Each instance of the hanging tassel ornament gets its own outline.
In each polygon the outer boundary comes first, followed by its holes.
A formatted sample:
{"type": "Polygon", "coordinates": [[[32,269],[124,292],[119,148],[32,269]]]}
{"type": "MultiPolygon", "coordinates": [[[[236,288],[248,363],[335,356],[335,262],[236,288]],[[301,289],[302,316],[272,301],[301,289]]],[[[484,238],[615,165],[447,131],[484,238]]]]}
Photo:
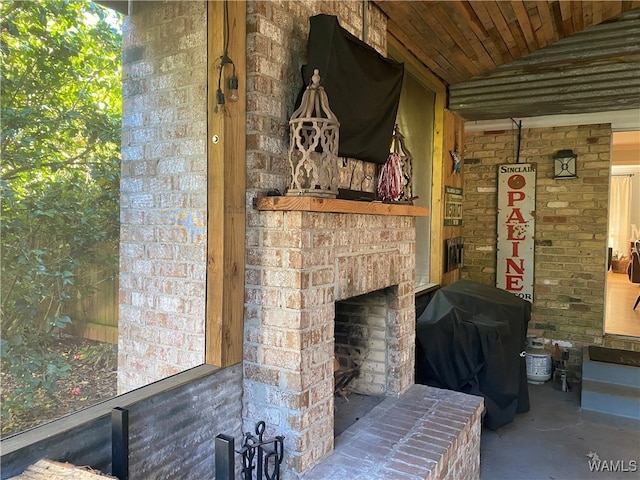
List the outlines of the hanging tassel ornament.
{"type": "Polygon", "coordinates": [[[389,153],[389,155],[384,165],[381,170],[378,181],[378,196],[384,201],[395,201],[399,200],[403,192],[403,176],[401,156],[395,152],[389,153]]]}

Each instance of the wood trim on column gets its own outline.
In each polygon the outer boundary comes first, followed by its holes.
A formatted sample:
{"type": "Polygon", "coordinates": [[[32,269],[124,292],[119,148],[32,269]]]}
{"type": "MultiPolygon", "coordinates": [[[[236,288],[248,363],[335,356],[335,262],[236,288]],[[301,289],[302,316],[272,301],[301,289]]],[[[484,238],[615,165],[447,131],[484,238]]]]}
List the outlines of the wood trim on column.
{"type": "Polygon", "coordinates": [[[430,282],[436,284],[442,284],[444,269],[444,225],[444,179],[443,156],[445,152],[444,144],[445,122],[446,93],[436,94],[435,109],[434,132],[433,167],[432,174],[431,221],[430,260],[430,282]]]}
{"type": "MultiPolygon", "coordinates": [[[[208,114],[207,141],[208,171],[208,219],[206,326],[206,363],[223,367],[242,362],[242,349],[244,306],[245,240],[246,106],[246,1],[208,1],[207,5],[208,11],[208,78],[207,101],[208,114]],[[225,14],[225,2],[228,8],[229,30],[228,55],[235,65],[235,71],[239,81],[239,100],[234,103],[227,102],[216,114],[216,94],[220,69],[220,58],[224,50],[225,14]]],[[[228,93],[224,87],[233,70],[230,64],[223,69],[222,88],[228,100],[228,93]]]]}
{"type": "MultiPolygon", "coordinates": [[[[440,164],[442,169],[441,178],[441,185],[442,189],[440,193],[442,199],[444,196],[444,189],[445,185],[462,189],[464,184],[463,181],[463,172],[457,173],[453,173],[453,160],[451,154],[457,145],[460,153],[463,155],[464,151],[464,121],[457,115],[449,110],[443,110],[442,145],[441,160],[440,164]]],[[[456,226],[444,226],[444,201],[443,199],[439,208],[440,216],[440,228],[439,226],[440,237],[438,244],[440,250],[437,257],[440,271],[440,281],[438,282],[441,286],[445,286],[455,282],[461,278],[461,270],[460,268],[444,273],[444,246],[445,240],[463,236],[463,229],[462,225],[456,226]]]]}

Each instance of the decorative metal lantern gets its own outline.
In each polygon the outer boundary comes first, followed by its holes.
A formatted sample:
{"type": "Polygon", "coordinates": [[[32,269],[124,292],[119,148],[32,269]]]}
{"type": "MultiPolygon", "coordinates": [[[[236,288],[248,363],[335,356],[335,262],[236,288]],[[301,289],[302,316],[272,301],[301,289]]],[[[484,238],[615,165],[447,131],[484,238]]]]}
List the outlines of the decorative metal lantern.
{"type": "Polygon", "coordinates": [[[404,137],[396,124],[393,131],[391,146],[389,155],[378,176],[378,195],[384,201],[393,201],[412,202],[412,158],[411,154],[406,147],[404,141],[404,137]]]}
{"type": "Polygon", "coordinates": [[[413,173],[412,156],[405,144],[405,138],[399,129],[397,123],[394,128],[392,139],[392,151],[400,155],[402,170],[402,177],[403,192],[400,200],[411,202],[413,195],[413,188],[412,181],[413,173]]]}
{"type": "Polygon", "coordinates": [[[293,114],[289,122],[290,133],[289,162],[291,167],[292,181],[286,196],[305,195],[336,198],[338,191],[337,187],[338,167],[339,123],[334,113],[330,110],[327,96],[320,82],[319,70],[315,69],[312,78],[312,83],[308,86],[303,95],[301,105],[293,114]]]}
{"type": "Polygon", "coordinates": [[[568,150],[559,150],[556,155],[553,156],[554,164],[554,179],[566,179],[577,178],[576,164],[577,160],[577,155],[572,150],[568,149],[568,150]]]}

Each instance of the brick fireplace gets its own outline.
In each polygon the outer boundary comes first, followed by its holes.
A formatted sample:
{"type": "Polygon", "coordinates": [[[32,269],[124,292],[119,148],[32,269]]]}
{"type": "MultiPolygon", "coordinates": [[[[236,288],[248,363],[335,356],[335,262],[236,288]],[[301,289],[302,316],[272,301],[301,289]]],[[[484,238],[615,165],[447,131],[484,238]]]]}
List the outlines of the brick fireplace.
{"type": "Polygon", "coordinates": [[[329,454],[334,449],[334,346],[336,302],[357,297],[359,308],[370,309],[382,317],[374,335],[383,341],[366,356],[375,362],[368,365],[357,380],[357,388],[364,393],[399,395],[414,383],[414,321],[415,215],[426,215],[426,209],[401,205],[361,204],[340,200],[272,197],[260,199],[257,205],[260,214],[251,216],[253,237],[249,239],[246,268],[243,423],[245,431],[250,431],[258,420],[265,420],[269,429],[266,433],[285,435],[286,469],[288,478],[298,477],[329,454]]]}

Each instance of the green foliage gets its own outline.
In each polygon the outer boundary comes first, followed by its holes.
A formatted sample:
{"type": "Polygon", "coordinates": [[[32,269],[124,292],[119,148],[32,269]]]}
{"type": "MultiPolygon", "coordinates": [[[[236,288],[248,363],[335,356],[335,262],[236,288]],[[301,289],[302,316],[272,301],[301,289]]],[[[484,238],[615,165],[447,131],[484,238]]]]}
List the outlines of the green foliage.
{"type": "Polygon", "coordinates": [[[115,370],[117,366],[113,364],[117,354],[117,347],[115,344],[105,343],[95,344],[85,346],[79,349],[79,353],[86,364],[91,365],[96,369],[108,369],[115,370]]]}
{"type": "Polygon", "coordinates": [[[1,298],[2,369],[20,380],[20,386],[4,398],[2,413],[4,421],[14,407],[30,407],[37,396],[53,393],[56,380],[66,375],[70,368],[68,360],[45,353],[48,340],[73,320],[64,311],[70,300],[91,291],[94,287],[78,281],[77,269],[90,264],[102,264],[116,274],[119,227],[119,191],[121,88],[120,69],[121,37],[112,12],[87,1],[42,0],[0,2],[1,118],[1,157],[0,173],[2,257],[0,290],[1,298]]]}

